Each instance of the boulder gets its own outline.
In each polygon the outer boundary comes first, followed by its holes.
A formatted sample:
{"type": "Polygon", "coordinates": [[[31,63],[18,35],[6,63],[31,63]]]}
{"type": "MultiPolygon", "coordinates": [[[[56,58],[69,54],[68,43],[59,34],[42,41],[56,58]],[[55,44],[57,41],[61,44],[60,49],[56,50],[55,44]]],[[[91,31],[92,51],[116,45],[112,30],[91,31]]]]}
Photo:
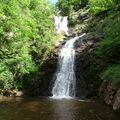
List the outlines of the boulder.
{"type": "Polygon", "coordinates": [[[119,89],[116,94],[114,99],[113,110],[118,111],[120,111],[120,89],[119,89]]]}

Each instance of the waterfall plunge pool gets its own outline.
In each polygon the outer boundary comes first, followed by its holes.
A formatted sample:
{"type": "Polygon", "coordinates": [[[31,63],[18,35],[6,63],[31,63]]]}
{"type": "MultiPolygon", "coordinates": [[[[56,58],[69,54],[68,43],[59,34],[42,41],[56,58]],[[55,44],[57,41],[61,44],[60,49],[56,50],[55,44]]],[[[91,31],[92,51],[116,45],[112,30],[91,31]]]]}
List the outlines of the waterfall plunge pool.
{"type": "Polygon", "coordinates": [[[88,100],[83,101],[78,99],[56,99],[52,99],[48,97],[39,97],[37,98],[20,98],[8,99],[10,98],[0,100],[0,120],[120,120],[120,116],[116,113],[114,113],[112,109],[104,104],[98,101],[88,100]]]}

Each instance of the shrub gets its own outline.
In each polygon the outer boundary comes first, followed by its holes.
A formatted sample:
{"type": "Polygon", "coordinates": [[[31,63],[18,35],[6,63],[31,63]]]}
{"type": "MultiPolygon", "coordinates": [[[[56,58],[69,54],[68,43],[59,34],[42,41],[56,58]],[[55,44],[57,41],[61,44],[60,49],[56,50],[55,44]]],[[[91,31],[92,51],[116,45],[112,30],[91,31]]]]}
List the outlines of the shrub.
{"type": "Polygon", "coordinates": [[[120,58],[118,53],[120,52],[120,34],[119,36],[120,30],[120,25],[118,13],[114,13],[116,14],[113,14],[106,18],[104,25],[107,25],[104,27],[104,31],[105,37],[100,43],[97,51],[97,54],[101,56],[105,59],[109,59],[110,62],[113,57],[114,60],[118,60],[120,58]]]}
{"type": "Polygon", "coordinates": [[[63,0],[65,1],[61,0],[58,0],[57,4],[55,5],[61,10],[61,14],[64,15],[69,15],[69,13],[73,10],[77,10],[84,7],[88,4],[88,0],[63,0]]]}
{"type": "Polygon", "coordinates": [[[56,40],[56,34],[54,29],[54,25],[52,19],[52,18],[54,14],[54,10],[52,6],[48,0],[0,0],[0,80],[1,85],[0,87],[2,87],[6,89],[18,88],[18,87],[22,88],[22,83],[24,83],[25,79],[23,78],[27,73],[28,79],[30,75],[31,77],[30,73],[37,72],[40,65],[43,61],[45,55],[46,57],[46,53],[49,53],[52,48],[53,47],[56,40]],[[43,51],[44,48],[44,53],[43,51]]]}
{"type": "Polygon", "coordinates": [[[89,0],[89,4],[90,10],[92,14],[95,14],[108,9],[112,7],[114,4],[113,0],[89,0]]]}
{"type": "Polygon", "coordinates": [[[101,73],[101,75],[102,79],[111,81],[112,82],[116,84],[119,84],[120,82],[120,64],[116,64],[109,66],[106,70],[101,73]]]}

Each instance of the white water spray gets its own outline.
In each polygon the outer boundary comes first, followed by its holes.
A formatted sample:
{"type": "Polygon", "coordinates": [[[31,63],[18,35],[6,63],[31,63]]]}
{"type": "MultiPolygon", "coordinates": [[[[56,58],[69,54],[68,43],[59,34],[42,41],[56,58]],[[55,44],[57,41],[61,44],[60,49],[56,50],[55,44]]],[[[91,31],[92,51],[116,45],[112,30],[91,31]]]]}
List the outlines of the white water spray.
{"type": "Polygon", "coordinates": [[[63,16],[65,17],[59,16],[55,16],[54,19],[55,23],[55,27],[58,33],[61,33],[63,31],[67,36],[68,34],[68,16],[63,16]]]}
{"type": "Polygon", "coordinates": [[[75,71],[74,67],[75,68],[74,64],[75,60],[75,56],[74,43],[75,41],[83,37],[86,34],[83,34],[83,35],[75,37],[66,42],[65,46],[61,49],[59,56],[58,67],[58,69],[56,73],[56,79],[52,90],[53,98],[68,98],[75,97],[75,88],[76,82],[75,71]]]}

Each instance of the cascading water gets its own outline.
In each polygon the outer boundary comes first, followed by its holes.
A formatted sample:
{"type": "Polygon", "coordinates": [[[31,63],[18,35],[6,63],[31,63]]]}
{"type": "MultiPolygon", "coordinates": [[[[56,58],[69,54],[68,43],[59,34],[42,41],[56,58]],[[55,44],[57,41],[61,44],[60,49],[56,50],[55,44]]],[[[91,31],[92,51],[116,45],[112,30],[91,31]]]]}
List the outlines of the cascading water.
{"type": "Polygon", "coordinates": [[[68,34],[68,16],[63,16],[65,17],[61,16],[55,16],[54,19],[55,23],[55,27],[58,33],[64,32],[67,36],[68,34]]]}
{"type": "Polygon", "coordinates": [[[56,79],[52,90],[53,98],[67,98],[74,97],[75,95],[75,90],[76,80],[74,67],[75,57],[74,42],[86,34],[83,34],[83,35],[75,37],[66,42],[65,46],[61,49],[59,56],[58,67],[58,69],[56,73],[56,79]]]}

